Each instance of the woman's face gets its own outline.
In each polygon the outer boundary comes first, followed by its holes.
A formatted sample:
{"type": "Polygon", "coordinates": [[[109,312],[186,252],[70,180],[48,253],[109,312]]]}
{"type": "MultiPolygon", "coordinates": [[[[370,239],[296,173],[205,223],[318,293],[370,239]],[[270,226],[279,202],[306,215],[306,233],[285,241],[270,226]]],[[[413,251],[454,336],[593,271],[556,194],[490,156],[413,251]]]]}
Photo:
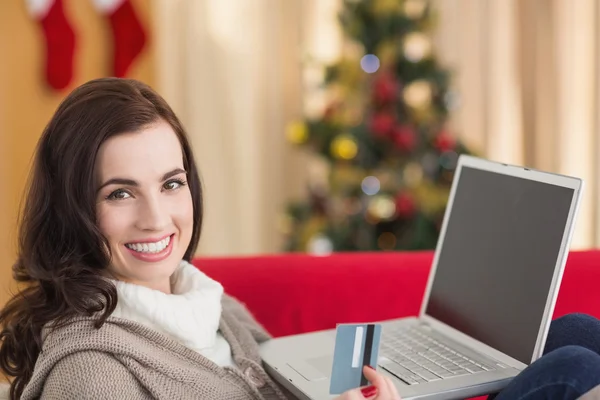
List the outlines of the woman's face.
{"type": "Polygon", "coordinates": [[[97,157],[95,172],[99,186],[97,194],[97,219],[100,231],[108,241],[112,255],[109,271],[111,276],[119,280],[170,293],[170,277],[184,256],[191,239],[193,228],[193,204],[183,165],[182,149],[177,137],[169,124],[161,120],[138,132],[121,134],[111,138],[102,144],[97,157]]]}

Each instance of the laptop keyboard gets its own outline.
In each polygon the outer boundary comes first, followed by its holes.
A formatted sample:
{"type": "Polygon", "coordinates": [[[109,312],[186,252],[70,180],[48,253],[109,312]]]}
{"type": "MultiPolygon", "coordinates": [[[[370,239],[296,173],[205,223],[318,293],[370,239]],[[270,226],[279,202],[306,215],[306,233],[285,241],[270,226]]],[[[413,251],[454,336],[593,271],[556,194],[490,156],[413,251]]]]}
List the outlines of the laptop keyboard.
{"type": "Polygon", "coordinates": [[[426,332],[413,327],[409,328],[383,329],[380,353],[379,366],[411,385],[493,370],[497,368],[490,363],[472,359],[454,350],[432,337],[428,336],[426,332]]]}

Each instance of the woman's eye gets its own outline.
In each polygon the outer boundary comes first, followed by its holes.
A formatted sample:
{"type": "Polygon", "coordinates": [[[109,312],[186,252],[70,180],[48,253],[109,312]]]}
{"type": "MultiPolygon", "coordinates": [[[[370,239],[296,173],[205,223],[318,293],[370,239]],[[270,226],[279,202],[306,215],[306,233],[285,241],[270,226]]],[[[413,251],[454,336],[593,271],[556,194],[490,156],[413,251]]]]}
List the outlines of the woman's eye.
{"type": "Polygon", "coordinates": [[[119,189],[111,193],[107,198],[109,200],[122,200],[131,197],[129,193],[124,190],[119,189]]]}
{"type": "Polygon", "coordinates": [[[167,190],[175,190],[185,185],[187,183],[186,182],[179,180],[172,180],[167,182],[162,186],[167,190]]]}

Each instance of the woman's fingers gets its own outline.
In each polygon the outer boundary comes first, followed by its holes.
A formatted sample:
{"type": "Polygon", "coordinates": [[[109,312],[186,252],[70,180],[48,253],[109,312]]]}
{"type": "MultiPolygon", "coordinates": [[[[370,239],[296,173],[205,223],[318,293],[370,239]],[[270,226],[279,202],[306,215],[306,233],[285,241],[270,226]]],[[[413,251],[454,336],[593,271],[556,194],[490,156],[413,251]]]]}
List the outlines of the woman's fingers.
{"type": "Polygon", "coordinates": [[[379,373],[368,365],[363,368],[363,372],[368,381],[377,389],[376,397],[372,398],[375,400],[400,400],[400,397],[391,379],[379,373]]]}
{"type": "Polygon", "coordinates": [[[337,397],[336,400],[362,400],[366,399],[371,400],[401,400],[399,395],[391,379],[379,373],[367,365],[363,369],[363,374],[372,385],[351,390],[348,391],[337,397]]]}

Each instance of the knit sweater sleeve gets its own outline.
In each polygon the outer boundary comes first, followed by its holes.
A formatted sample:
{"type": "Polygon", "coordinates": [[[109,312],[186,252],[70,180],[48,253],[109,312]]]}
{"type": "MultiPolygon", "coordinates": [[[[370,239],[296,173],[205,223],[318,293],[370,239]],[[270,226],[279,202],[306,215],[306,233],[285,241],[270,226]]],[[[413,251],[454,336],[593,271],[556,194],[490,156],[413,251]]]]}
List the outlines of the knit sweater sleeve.
{"type": "Polygon", "coordinates": [[[117,360],[107,353],[95,351],[88,351],[84,352],[78,352],[65,357],[57,363],[47,377],[42,390],[41,400],[76,399],[86,400],[99,399],[147,399],[152,396],[139,384],[137,379],[117,360]]]}

